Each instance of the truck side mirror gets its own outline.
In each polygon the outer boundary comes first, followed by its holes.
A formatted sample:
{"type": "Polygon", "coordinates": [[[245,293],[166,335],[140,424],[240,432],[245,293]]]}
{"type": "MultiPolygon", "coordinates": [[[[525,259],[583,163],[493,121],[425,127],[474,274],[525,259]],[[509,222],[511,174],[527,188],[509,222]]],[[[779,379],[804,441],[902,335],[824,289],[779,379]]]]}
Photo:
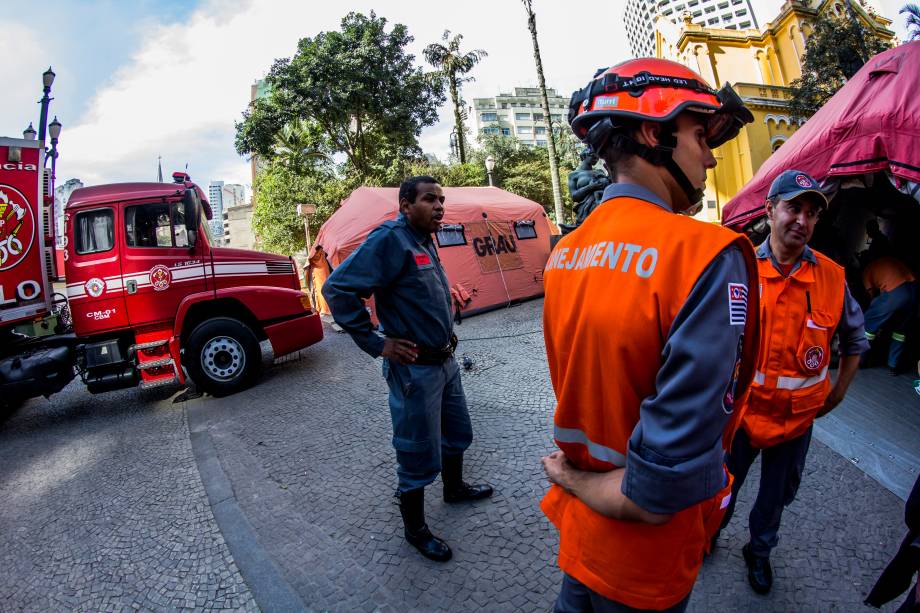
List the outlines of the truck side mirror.
{"type": "Polygon", "coordinates": [[[191,250],[196,247],[198,235],[198,227],[201,221],[201,204],[197,192],[193,189],[187,189],[183,195],[182,201],[184,208],[187,238],[187,246],[191,250]]]}

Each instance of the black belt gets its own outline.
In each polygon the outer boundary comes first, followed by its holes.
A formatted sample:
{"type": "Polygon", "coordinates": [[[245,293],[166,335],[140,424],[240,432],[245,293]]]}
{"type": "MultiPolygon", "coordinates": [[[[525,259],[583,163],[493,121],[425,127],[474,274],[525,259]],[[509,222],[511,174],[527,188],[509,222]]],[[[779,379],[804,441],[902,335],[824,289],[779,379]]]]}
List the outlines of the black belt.
{"type": "Polygon", "coordinates": [[[413,363],[419,365],[440,365],[452,357],[458,342],[456,335],[452,334],[449,343],[443,347],[439,348],[431,348],[419,345],[417,347],[418,353],[416,358],[413,363]]]}

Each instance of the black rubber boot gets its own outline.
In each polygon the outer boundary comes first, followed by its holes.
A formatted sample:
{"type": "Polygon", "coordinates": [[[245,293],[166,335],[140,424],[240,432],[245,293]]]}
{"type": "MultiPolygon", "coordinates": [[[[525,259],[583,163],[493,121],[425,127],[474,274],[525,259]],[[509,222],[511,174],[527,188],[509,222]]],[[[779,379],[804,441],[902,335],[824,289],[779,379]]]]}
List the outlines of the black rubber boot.
{"type": "Polygon", "coordinates": [[[452,551],[444,541],[432,535],[425,521],[424,512],[424,488],[419,488],[399,494],[399,505],[405,528],[405,537],[407,541],[421,552],[426,557],[437,562],[445,562],[451,559],[452,551]]]}
{"type": "Polygon", "coordinates": [[[772,568],[768,557],[761,557],[755,556],[751,550],[750,543],[743,547],[742,551],[748,570],[748,579],[751,586],[756,593],[763,595],[767,594],[770,590],[772,586],[772,568]]]}
{"type": "Polygon", "coordinates": [[[470,485],[462,480],[463,454],[449,456],[444,456],[442,460],[442,473],[444,502],[454,503],[479,500],[492,496],[493,488],[487,485],[470,485]]]}

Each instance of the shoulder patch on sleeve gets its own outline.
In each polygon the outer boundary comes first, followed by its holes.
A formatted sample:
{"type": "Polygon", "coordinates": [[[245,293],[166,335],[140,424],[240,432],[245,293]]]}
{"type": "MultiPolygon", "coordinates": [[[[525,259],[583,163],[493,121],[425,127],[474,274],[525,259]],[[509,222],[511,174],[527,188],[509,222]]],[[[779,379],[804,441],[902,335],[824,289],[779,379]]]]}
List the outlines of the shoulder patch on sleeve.
{"type": "Polygon", "coordinates": [[[748,289],[746,285],[739,283],[727,283],[728,294],[729,320],[729,325],[745,325],[746,320],[748,289]]]}

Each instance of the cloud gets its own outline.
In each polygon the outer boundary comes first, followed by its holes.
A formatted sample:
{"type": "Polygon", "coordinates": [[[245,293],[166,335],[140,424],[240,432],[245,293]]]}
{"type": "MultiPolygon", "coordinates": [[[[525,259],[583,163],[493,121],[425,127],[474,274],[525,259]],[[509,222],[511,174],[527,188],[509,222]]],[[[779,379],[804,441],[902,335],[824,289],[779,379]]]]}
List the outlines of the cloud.
{"type": "MultiPolygon", "coordinates": [[[[156,27],[134,55],[93,98],[85,115],[67,131],[66,143],[62,138],[62,162],[66,153],[68,175],[78,176],[89,184],[105,181],[138,180],[153,176],[158,154],[170,165],[165,171],[184,167],[186,161],[192,166],[207,170],[219,162],[231,181],[247,182],[247,164],[233,153],[233,127],[249,100],[249,87],[255,75],[266,68],[264,59],[253,54],[250,47],[243,43],[251,35],[253,24],[246,9],[231,15],[222,12],[220,21],[202,9],[192,15],[188,23],[156,27]],[[236,162],[227,167],[228,158],[236,162]]],[[[286,50],[279,48],[274,51],[280,55],[286,50]]]]}
{"type": "Polygon", "coordinates": [[[38,107],[35,103],[41,95],[41,73],[47,69],[47,65],[42,65],[45,55],[38,32],[24,25],[14,22],[0,21],[0,55],[3,59],[2,78],[5,84],[0,100],[0,115],[3,119],[3,129],[0,134],[18,138],[31,121],[37,129],[38,107]]]}
{"type": "MultiPolygon", "coordinates": [[[[66,125],[61,144],[60,176],[77,176],[87,183],[146,180],[155,175],[157,155],[163,157],[165,172],[183,168],[188,161],[191,176],[202,183],[212,179],[250,183],[249,164],[233,150],[234,125],[249,102],[251,83],[266,73],[275,58],[292,56],[299,38],[337,27],[342,16],[348,11],[376,12],[392,22],[405,23],[416,38],[410,49],[421,66],[421,48],[438,39],[445,28],[464,33],[466,48],[486,48],[491,55],[475,70],[476,81],[465,86],[464,95],[469,105],[476,96],[493,96],[501,90],[536,84],[530,38],[520,3],[477,0],[432,11],[429,3],[418,0],[399,2],[352,1],[347,8],[327,4],[266,0],[212,0],[200,6],[182,23],[152,26],[126,62],[101,85],[78,120],[66,125]]],[[[584,83],[597,65],[621,59],[626,52],[624,36],[587,36],[571,29],[576,17],[558,3],[536,2],[548,81],[565,93],[584,83]]],[[[446,106],[441,109],[442,122],[422,132],[422,148],[443,158],[447,155],[452,111],[446,106]]],[[[598,1],[596,13],[616,30],[619,10],[598,1]]]]}

